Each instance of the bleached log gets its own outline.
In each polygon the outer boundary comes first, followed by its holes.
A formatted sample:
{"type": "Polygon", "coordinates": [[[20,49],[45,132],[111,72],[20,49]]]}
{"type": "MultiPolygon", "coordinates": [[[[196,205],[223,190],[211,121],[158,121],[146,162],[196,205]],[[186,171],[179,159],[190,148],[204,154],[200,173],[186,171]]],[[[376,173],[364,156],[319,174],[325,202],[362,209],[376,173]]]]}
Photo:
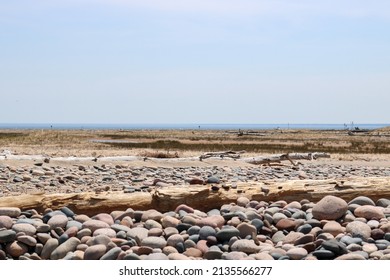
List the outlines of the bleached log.
{"type": "Polygon", "coordinates": [[[280,163],[281,161],[285,161],[287,160],[291,162],[294,166],[298,164],[293,161],[296,160],[314,160],[318,158],[330,158],[330,155],[326,153],[320,153],[316,152],[314,153],[302,153],[288,154],[290,153],[275,156],[267,157],[259,157],[249,158],[243,159],[245,162],[258,165],[274,163],[280,163]]]}
{"type": "Polygon", "coordinates": [[[66,206],[78,213],[92,215],[103,212],[108,213],[115,210],[125,210],[129,208],[140,210],[155,209],[162,212],[171,211],[183,203],[200,210],[205,211],[220,207],[224,204],[235,203],[238,197],[244,196],[251,200],[262,201],[271,201],[284,200],[288,202],[307,199],[315,203],[327,195],[337,196],[347,201],[359,196],[367,196],[375,201],[381,198],[390,198],[390,177],[375,178],[361,178],[329,180],[304,180],[272,181],[239,183],[236,188],[221,188],[214,192],[209,185],[189,186],[179,186],[156,189],[149,192],[130,193],[114,192],[98,193],[47,194],[31,195],[24,195],[0,198],[0,207],[18,207],[23,210],[34,209],[41,212],[48,208],[57,209],[66,206]]]}
{"type": "Polygon", "coordinates": [[[224,151],[220,152],[209,152],[204,154],[199,157],[200,161],[207,158],[216,157],[222,158],[222,159],[226,157],[230,158],[237,159],[241,157],[241,154],[245,153],[245,151],[224,151]]]}

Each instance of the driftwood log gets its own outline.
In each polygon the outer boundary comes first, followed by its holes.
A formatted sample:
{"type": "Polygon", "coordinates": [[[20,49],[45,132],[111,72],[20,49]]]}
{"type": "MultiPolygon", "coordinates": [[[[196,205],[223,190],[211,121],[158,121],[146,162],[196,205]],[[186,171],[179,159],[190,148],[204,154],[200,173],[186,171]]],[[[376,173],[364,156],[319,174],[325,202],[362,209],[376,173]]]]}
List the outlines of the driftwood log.
{"type": "Polygon", "coordinates": [[[106,193],[89,193],[22,195],[15,197],[0,197],[0,207],[18,207],[23,210],[34,209],[41,213],[47,208],[58,209],[64,206],[69,207],[77,213],[92,215],[104,212],[109,213],[114,210],[125,210],[129,208],[140,210],[155,209],[162,212],[171,211],[182,203],[203,211],[219,208],[224,204],[236,202],[238,197],[243,196],[251,200],[264,201],[271,201],[284,200],[288,202],[306,199],[316,202],[327,195],[335,195],[347,201],[361,195],[369,197],[374,200],[390,197],[390,177],[381,178],[362,178],[339,180],[296,180],[280,182],[274,181],[266,182],[239,183],[236,188],[220,188],[216,191],[207,185],[172,187],[157,189],[147,192],[125,194],[120,192],[106,193]]]}
{"type": "Polygon", "coordinates": [[[241,154],[245,153],[245,151],[224,151],[220,152],[209,152],[204,154],[199,157],[200,161],[207,158],[216,157],[222,158],[222,159],[226,157],[229,158],[237,159],[240,158],[241,154]]]}
{"type": "Polygon", "coordinates": [[[288,154],[290,153],[275,156],[267,157],[257,157],[244,159],[245,162],[258,165],[274,163],[280,163],[281,161],[285,161],[287,160],[291,162],[295,167],[298,163],[294,162],[294,160],[314,160],[318,158],[330,158],[330,155],[326,153],[319,153],[315,152],[317,153],[302,153],[288,154]]]}

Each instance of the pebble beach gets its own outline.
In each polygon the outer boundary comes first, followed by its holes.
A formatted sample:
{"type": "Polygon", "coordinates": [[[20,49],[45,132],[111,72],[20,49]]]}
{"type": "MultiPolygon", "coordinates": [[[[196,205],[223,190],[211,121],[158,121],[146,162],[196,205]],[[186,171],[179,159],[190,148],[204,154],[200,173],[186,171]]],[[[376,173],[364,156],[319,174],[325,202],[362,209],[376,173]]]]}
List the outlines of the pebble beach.
{"type": "Polygon", "coordinates": [[[369,197],[358,197],[348,202],[333,196],[326,196],[316,204],[307,200],[287,202],[282,200],[270,203],[259,201],[251,201],[244,197],[239,198],[236,203],[227,204],[218,209],[213,209],[205,213],[183,204],[168,212],[162,213],[155,209],[140,211],[129,208],[125,211],[116,211],[89,216],[75,213],[65,206],[57,210],[49,209],[40,214],[33,210],[22,211],[18,208],[10,207],[0,207],[0,259],[39,260],[43,259],[92,260],[184,260],[188,259],[261,260],[369,260],[390,260],[390,199],[380,199],[374,202],[369,197]]]}
{"type": "MultiPolygon", "coordinates": [[[[390,200],[384,197],[375,201],[366,196],[358,196],[348,201],[329,194],[316,203],[305,199],[298,201],[285,201],[282,196],[278,201],[255,201],[241,196],[234,202],[205,212],[182,204],[165,213],[155,209],[140,211],[129,206],[128,210],[88,215],[74,212],[67,207],[48,209],[40,213],[33,209],[20,209],[16,207],[0,207],[0,259],[33,260],[179,260],[191,259],[260,260],[390,260],[390,200]]],[[[389,176],[389,167],[357,166],[315,163],[296,166],[266,166],[261,168],[254,166],[225,166],[221,165],[174,167],[129,166],[125,164],[99,163],[60,165],[53,163],[30,163],[13,165],[3,162],[0,167],[1,196],[15,196],[32,192],[58,193],[94,191],[104,191],[128,193],[149,191],[154,188],[184,187],[194,184],[208,184],[216,186],[238,182],[270,180],[326,179],[333,178],[389,176]]]]}

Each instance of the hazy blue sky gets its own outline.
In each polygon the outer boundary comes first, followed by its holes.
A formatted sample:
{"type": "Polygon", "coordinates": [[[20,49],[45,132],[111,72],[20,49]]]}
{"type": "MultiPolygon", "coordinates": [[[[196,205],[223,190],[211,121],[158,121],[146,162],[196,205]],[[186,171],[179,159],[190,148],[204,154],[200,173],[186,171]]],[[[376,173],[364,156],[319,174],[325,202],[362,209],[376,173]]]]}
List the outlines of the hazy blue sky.
{"type": "Polygon", "coordinates": [[[0,123],[247,123],[343,123],[353,121],[357,123],[390,123],[390,0],[373,1],[253,0],[67,0],[62,1],[20,0],[16,1],[0,0],[0,123]]]}

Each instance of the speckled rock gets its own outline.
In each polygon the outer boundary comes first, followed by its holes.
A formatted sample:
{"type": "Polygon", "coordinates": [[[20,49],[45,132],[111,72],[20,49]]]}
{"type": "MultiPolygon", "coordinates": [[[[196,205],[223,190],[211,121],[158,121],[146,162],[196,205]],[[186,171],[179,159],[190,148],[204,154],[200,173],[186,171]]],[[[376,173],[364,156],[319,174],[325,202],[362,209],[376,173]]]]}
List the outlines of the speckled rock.
{"type": "Polygon", "coordinates": [[[342,199],[334,196],[328,195],[323,198],[317,203],[313,206],[312,213],[314,218],[320,220],[335,220],[342,217],[346,212],[348,209],[348,204],[342,199]]]}
{"type": "Polygon", "coordinates": [[[257,246],[253,240],[241,239],[243,240],[238,240],[231,245],[231,250],[233,251],[237,251],[246,253],[250,254],[259,252],[260,249],[258,245],[257,246]]]}
{"type": "Polygon", "coordinates": [[[47,223],[51,228],[52,229],[54,229],[58,227],[61,228],[65,229],[66,226],[68,222],[68,217],[64,215],[55,215],[49,219],[47,223]]]}
{"type": "Polygon", "coordinates": [[[359,237],[363,239],[364,240],[368,240],[369,237],[370,239],[371,233],[371,228],[365,223],[358,221],[353,221],[346,226],[346,231],[352,235],[354,237],[359,237]]]}

